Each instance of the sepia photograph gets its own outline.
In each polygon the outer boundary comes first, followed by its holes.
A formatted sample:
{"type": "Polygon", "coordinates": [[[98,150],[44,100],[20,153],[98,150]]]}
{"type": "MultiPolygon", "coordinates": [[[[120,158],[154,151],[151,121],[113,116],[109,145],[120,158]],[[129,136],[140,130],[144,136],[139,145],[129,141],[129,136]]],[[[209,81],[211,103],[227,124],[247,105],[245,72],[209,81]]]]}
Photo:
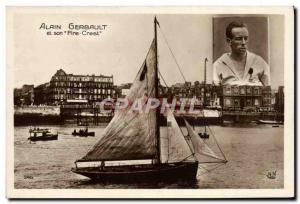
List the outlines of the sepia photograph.
{"type": "Polygon", "coordinates": [[[7,7],[6,47],[7,51],[7,198],[14,198],[277,198],[294,198],[294,122],[294,16],[292,7],[261,7],[256,10],[241,7],[239,11],[230,7],[222,9],[199,7],[152,7],[95,7],[7,7]]]}

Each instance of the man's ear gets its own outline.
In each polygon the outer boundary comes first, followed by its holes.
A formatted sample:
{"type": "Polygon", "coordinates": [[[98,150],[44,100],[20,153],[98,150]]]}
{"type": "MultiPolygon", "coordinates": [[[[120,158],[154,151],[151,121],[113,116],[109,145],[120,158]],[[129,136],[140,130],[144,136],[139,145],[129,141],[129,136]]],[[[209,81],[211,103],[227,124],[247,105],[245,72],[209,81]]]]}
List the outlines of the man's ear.
{"type": "Polygon", "coordinates": [[[230,38],[226,38],[226,42],[230,45],[231,43],[231,39],[230,38]]]}

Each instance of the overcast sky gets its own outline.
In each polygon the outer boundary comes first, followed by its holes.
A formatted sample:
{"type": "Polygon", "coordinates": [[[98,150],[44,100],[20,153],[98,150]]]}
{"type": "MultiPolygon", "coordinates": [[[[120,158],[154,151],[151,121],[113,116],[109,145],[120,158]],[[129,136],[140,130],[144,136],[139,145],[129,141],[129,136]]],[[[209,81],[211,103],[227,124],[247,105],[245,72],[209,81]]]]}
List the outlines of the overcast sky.
{"type": "MultiPolygon", "coordinates": [[[[24,84],[31,84],[38,85],[42,83],[48,82],[58,69],[62,69],[69,73],[78,74],[113,75],[115,84],[119,85],[123,83],[132,82],[146,55],[153,37],[153,21],[154,15],[150,14],[145,15],[137,14],[130,15],[110,14],[96,14],[44,13],[31,13],[14,14],[13,33],[14,63],[12,66],[14,73],[14,79],[15,87],[20,87],[24,84]],[[99,36],[87,37],[89,36],[47,36],[45,30],[39,29],[42,23],[62,25],[62,30],[68,30],[68,23],[80,24],[99,25],[103,24],[108,25],[103,33],[99,36]]],[[[187,81],[203,81],[203,75],[204,59],[208,57],[207,70],[207,81],[211,84],[212,72],[212,15],[184,15],[157,15],[162,30],[166,37],[187,81]]],[[[184,81],[180,74],[159,28],[158,38],[159,50],[159,68],[168,85],[184,81]]],[[[283,78],[277,73],[282,73],[282,64],[273,61],[273,66],[271,67],[272,87],[277,89],[278,85],[283,85],[283,78]]]]}

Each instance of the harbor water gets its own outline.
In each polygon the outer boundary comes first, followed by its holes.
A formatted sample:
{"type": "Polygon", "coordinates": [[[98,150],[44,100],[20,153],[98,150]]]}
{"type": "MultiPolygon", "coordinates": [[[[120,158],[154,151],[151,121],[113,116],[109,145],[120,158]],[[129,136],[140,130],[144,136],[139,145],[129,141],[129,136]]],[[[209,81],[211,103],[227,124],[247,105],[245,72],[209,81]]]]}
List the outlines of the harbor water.
{"type": "MultiPolygon", "coordinates": [[[[60,189],[69,188],[106,189],[119,188],[123,189],[136,188],[199,188],[208,189],[212,188],[216,189],[225,188],[241,189],[264,188],[283,188],[284,163],[283,156],[284,139],[283,130],[283,126],[275,127],[271,125],[259,125],[253,124],[236,125],[214,126],[210,127],[228,161],[226,164],[222,164],[209,169],[203,163],[203,168],[200,167],[198,171],[197,182],[192,184],[178,183],[158,183],[154,184],[144,183],[127,184],[105,183],[95,183],[84,177],[71,172],[71,168],[74,167],[74,161],[84,156],[87,152],[102,136],[105,126],[88,127],[90,131],[95,131],[95,137],[74,137],[71,134],[75,127],[70,125],[60,126],[40,126],[40,128],[49,128],[55,133],[59,135],[58,140],[48,141],[29,142],[27,139],[29,135],[28,131],[30,127],[26,126],[15,127],[14,132],[14,160],[15,188],[20,189],[60,189]],[[267,175],[274,175],[271,178],[267,175]]],[[[196,132],[202,131],[202,127],[195,127],[196,132]]]]}

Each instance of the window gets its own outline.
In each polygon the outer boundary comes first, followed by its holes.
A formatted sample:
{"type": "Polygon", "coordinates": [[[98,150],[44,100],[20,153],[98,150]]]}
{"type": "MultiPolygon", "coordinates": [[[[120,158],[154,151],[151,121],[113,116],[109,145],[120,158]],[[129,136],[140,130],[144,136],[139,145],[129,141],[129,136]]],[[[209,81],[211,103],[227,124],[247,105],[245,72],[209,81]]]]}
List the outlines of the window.
{"type": "Polygon", "coordinates": [[[239,102],[236,98],[234,101],[234,106],[239,106],[239,102]]]}
{"type": "Polygon", "coordinates": [[[234,89],[234,93],[237,94],[238,94],[238,87],[235,87],[234,89]]]}
{"type": "Polygon", "coordinates": [[[225,102],[226,106],[230,106],[231,104],[231,103],[230,99],[225,99],[225,102]]]}
{"type": "Polygon", "coordinates": [[[251,106],[251,100],[249,98],[247,101],[247,106],[251,106]]]}
{"type": "Polygon", "coordinates": [[[227,87],[226,90],[226,94],[230,94],[231,90],[230,87],[227,87]]]}
{"type": "Polygon", "coordinates": [[[251,94],[251,87],[248,87],[247,90],[247,94],[251,94]]]}
{"type": "Polygon", "coordinates": [[[243,86],[240,90],[241,94],[245,95],[243,94],[245,94],[245,88],[243,86]]]}

